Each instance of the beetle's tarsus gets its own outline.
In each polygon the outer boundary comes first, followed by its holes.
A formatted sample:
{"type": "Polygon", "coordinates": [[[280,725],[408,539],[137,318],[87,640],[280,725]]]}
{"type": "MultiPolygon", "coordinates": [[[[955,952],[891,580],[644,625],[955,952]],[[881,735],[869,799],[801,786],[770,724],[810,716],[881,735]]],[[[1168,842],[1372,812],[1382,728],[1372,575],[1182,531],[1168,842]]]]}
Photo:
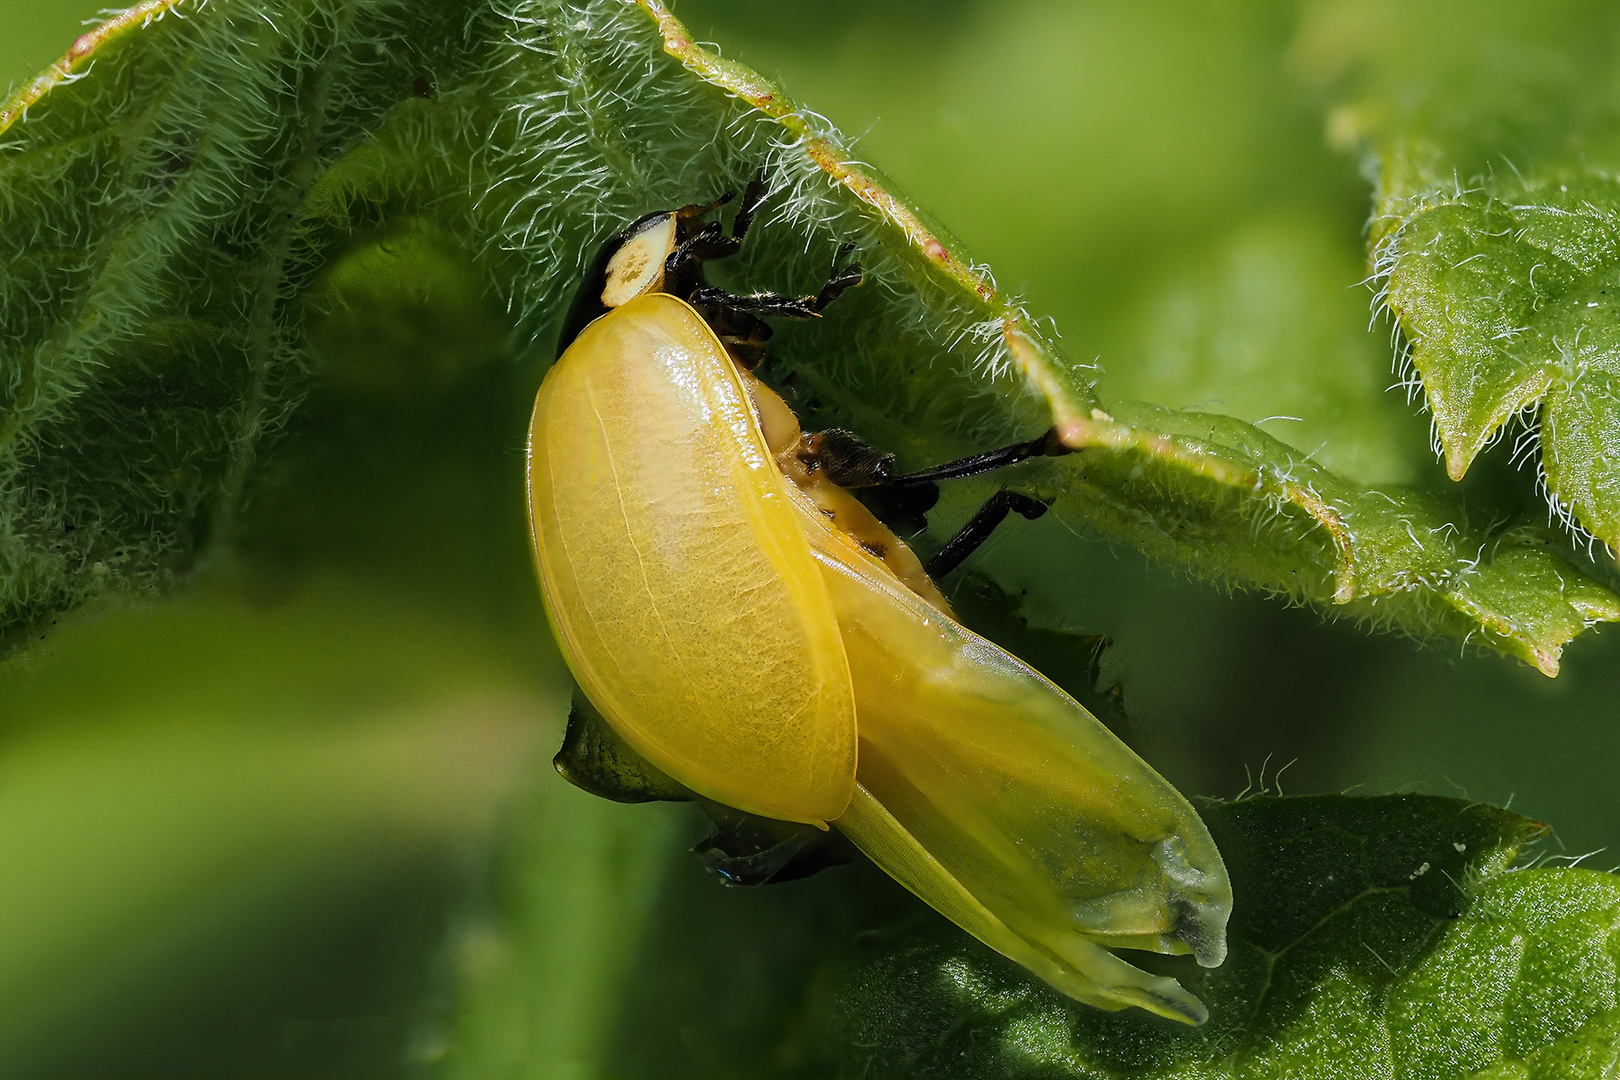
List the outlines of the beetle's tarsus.
{"type": "Polygon", "coordinates": [[[745,190],[732,224],[731,238],[740,244],[745,237],[753,219],[755,213],[765,196],[767,185],[767,171],[762,167],[757,171],[745,190]]]}
{"type": "Polygon", "coordinates": [[[712,821],[712,832],[691,849],[703,867],[727,886],[748,888],[801,879],[827,868],[851,862],[856,854],[852,844],[841,833],[777,821],[743,813],[708,800],[699,800],[712,821]]]}
{"type": "Polygon", "coordinates": [[[864,279],[864,268],[859,261],[852,262],[840,271],[840,265],[855,249],[854,242],[844,242],[835,254],[828,280],[814,301],[815,310],[818,313],[835,300],[847,289],[860,284],[864,279]]]}
{"type": "Polygon", "coordinates": [[[1037,519],[1049,509],[1048,504],[1032,497],[1003,489],[990,498],[969,521],[926,565],[927,574],[936,580],[960,566],[963,561],[983,544],[1010,512],[1016,512],[1027,520],[1037,519]]]}

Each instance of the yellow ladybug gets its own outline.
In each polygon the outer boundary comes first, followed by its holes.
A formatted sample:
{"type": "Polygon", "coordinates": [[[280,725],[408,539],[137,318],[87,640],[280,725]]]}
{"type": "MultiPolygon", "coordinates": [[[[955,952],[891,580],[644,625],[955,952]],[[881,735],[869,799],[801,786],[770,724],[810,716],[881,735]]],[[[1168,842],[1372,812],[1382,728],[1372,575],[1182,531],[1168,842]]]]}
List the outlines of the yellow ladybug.
{"type": "Polygon", "coordinates": [[[646,215],[609,240],[590,271],[564,327],[564,351],[541,385],[530,429],[528,481],[533,546],[550,621],[581,691],[616,734],[656,768],[705,799],[766,818],[837,828],[880,867],[959,926],[1075,999],[1107,1010],[1135,1006],[1188,1023],[1202,1023],[1206,1008],[1172,979],[1143,972],[1109,951],[1117,947],[1193,956],[1207,967],[1222,962],[1232,897],[1223,862],[1204,824],[1184,798],[1078,703],[1022,661],[959,624],[933,581],[1011,509],[1032,517],[1045,507],[1005,492],[928,568],[847,489],[852,486],[913,485],[977,472],[1061,448],[1049,436],[908,477],[894,476],[893,462],[840,431],[806,435],[784,401],[749,373],[770,333],[765,317],[812,318],[862,276],[844,248],[818,296],[731,295],[704,282],[702,264],[738,250],[764,187],[755,179],[728,234],[703,218],[720,203],[646,215]]]}

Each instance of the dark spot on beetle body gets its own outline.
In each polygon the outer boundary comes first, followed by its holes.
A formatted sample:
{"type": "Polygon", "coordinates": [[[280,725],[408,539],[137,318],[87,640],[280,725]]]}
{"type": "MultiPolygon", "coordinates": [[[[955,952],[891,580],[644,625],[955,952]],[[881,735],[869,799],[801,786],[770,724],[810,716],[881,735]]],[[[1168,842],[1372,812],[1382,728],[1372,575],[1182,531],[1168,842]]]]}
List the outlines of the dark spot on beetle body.
{"type": "Polygon", "coordinates": [[[859,538],[858,542],[859,546],[868,553],[881,560],[886,556],[887,549],[885,545],[859,538]]]}

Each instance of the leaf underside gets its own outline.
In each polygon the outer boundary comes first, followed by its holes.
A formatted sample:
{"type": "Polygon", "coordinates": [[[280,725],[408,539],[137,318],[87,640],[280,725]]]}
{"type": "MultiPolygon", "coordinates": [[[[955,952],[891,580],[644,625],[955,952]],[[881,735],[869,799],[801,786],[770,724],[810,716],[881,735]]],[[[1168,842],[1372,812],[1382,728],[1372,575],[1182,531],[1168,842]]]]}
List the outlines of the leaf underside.
{"type": "Polygon", "coordinates": [[[1018,482],[1055,499],[1062,517],[1200,575],[1418,636],[1475,640],[1555,674],[1562,646],[1590,624],[1620,618],[1620,597],[1561,558],[1548,531],[1475,513],[1447,494],[1350,483],[1240,420],[1097,400],[1086,368],[1074,364],[950,237],[849,155],[837,133],[748,69],[699,49],[663,9],[620,4],[217,3],[153,0],[139,14],[84,38],[55,74],[12,100],[0,125],[0,447],[0,629],[14,639],[107,588],[158,588],[240,537],[242,516],[311,378],[354,379],[373,389],[450,377],[465,359],[447,351],[440,371],[335,370],[345,333],[388,332],[377,312],[413,296],[489,307],[509,357],[544,357],[558,311],[584,259],[610,229],[644,212],[712,196],[767,165],[775,187],[747,251],[721,274],[739,287],[814,291],[839,241],[854,240],[869,277],[815,325],[780,335],[776,376],[789,375],[810,420],[849,426],[918,467],[1057,426],[1075,455],[1026,467],[1018,482]]]}

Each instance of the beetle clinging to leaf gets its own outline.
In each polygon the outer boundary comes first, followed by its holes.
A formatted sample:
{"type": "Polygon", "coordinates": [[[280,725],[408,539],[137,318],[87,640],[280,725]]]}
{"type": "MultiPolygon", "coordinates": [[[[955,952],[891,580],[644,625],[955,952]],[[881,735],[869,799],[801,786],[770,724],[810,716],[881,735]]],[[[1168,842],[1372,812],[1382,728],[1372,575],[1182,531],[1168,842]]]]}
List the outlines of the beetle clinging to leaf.
{"type": "Polygon", "coordinates": [[[721,845],[707,853],[714,869],[741,883],[804,872],[805,838],[832,827],[907,888],[967,931],[1075,999],[1107,1010],[1134,1006],[1194,1024],[1207,1010],[1174,980],[1142,971],[1113,954],[1115,947],[1194,956],[1205,967],[1222,961],[1232,893],[1221,858],[1201,819],[1182,796],[1073,699],[1019,659],[960,625],[935,583],[1011,511],[1037,517],[1044,504],[1002,491],[926,566],[850,489],[885,489],[925,511],[936,483],[1063,450],[1049,435],[911,475],[846,431],[805,434],[785,401],[751,374],[771,333],[766,317],[813,318],[862,277],[846,244],[817,296],[735,295],[706,284],[702,264],[738,251],[765,188],[757,177],[742,198],[729,233],[707,217],[727,200],[646,215],[609,239],[587,274],[562,332],[562,353],[540,387],[531,424],[528,475],[532,539],[550,621],[582,693],[557,767],[586,790],[625,800],[692,796],[754,837],[741,851],[721,845]]]}

